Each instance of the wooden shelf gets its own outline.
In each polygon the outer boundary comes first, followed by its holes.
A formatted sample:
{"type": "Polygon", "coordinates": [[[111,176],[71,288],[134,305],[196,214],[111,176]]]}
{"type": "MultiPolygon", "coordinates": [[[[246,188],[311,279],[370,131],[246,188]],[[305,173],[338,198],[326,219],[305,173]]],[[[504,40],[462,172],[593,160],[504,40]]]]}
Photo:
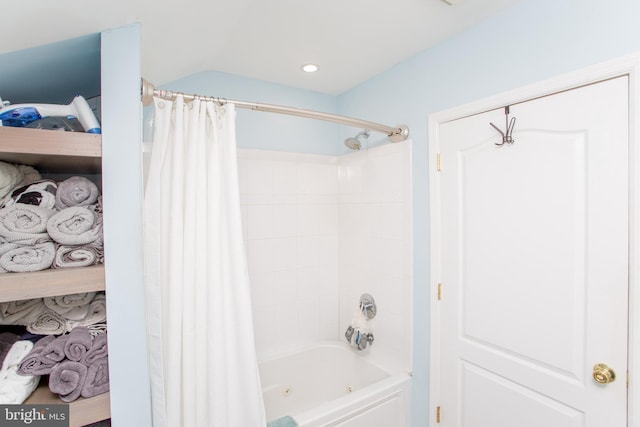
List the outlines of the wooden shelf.
{"type": "Polygon", "coordinates": [[[55,269],[49,269],[36,272],[20,273],[6,273],[0,274],[0,302],[4,302],[79,293],[105,290],[104,264],[87,267],[55,269]]]}
{"type": "MultiPolygon", "coordinates": [[[[110,393],[105,393],[89,398],[81,398],[69,403],[69,409],[70,427],[79,427],[106,419],[110,418],[110,393]]],[[[44,379],[38,387],[24,403],[27,404],[64,404],[65,402],[61,401],[59,396],[49,390],[48,385],[44,379]]]]}
{"type": "Polygon", "coordinates": [[[23,128],[5,127],[0,126],[0,160],[11,163],[27,164],[33,166],[40,171],[52,173],[60,172],[73,173],[99,173],[101,169],[101,134],[95,134],[23,128]]]}

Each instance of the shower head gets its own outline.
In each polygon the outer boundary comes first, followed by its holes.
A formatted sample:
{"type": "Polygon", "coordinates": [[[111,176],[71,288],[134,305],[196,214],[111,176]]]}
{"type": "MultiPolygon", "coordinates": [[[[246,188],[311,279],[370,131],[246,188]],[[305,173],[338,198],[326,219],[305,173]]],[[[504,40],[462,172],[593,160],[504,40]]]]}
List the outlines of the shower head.
{"type": "Polygon", "coordinates": [[[353,150],[360,150],[361,146],[361,142],[359,140],[360,137],[368,138],[370,134],[370,130],[365,130],[362,132],[358,133],[355,137],[351,137],[347,138],[344,142],[345,146],[353,150]]]}

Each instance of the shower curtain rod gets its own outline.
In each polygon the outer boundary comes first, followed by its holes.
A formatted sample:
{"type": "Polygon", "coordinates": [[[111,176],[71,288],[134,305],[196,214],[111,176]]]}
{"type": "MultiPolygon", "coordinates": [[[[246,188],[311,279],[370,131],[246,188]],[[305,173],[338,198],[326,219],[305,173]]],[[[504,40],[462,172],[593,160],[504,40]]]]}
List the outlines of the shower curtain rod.
{"type": "Polygon", "coordinates": [[[211,100],[221,104],[230,103],[234,104],[239,108],[249,109],[258,111],[278,113],[316,119],[333,122],[349,126],[361,128],[386,134],[392,142],[400,142],[406,140],[410,131],[406,125],[400,125],[392,127],[368,121],[316,111],[276,105],[233,100],[222,98],[189,94],[167,90],[157,90],[153,84],[142,78],[141,83],[141,91],[142,101],[144,105],[149,105],[153,100],[153,96],[173,101],[179,94],[183,96],[186,102],[197,99],[204,100],[211,100]]]}

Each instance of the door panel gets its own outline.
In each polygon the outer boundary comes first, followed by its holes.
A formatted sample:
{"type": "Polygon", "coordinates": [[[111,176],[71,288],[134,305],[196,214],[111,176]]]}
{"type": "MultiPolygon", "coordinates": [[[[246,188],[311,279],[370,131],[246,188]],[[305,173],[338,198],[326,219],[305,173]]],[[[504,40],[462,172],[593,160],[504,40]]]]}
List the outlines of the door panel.
{"type": "Polygon", "coordinates": [[[511,116],[517,117],[513,144],[495,145],[502,138],[488,123],[504,124],[504,110],[495,110],[440,125],[442,166],[441,179],[442,256],[441,275],[445,296],[440,304],[441,340],[441,407],[456,409],[443,419],[443,425],[471,427],[555,426],[618,427],[626,426],[626,386],[628,258],[628,78],[623,77],[511,106],[511,116]],[[606,363],[617,370],[620,380],[604,385],[595,383],[591,374],[595,363],[606,363]]]}

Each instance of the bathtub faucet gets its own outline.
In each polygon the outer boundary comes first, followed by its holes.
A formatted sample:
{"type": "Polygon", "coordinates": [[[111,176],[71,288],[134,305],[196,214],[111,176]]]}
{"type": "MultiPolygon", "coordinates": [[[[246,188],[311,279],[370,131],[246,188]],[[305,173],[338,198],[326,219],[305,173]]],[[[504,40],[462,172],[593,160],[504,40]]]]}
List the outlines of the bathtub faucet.
{"type": "Polygon", "coordinates": [[[348,342],[355,348],[359,350],[365,350],[368,344],[372,344],[374,340],[373,334],[369,332],[362,332],[350,325],[347,329],[345,333],[345,337],[348,342]]]}

